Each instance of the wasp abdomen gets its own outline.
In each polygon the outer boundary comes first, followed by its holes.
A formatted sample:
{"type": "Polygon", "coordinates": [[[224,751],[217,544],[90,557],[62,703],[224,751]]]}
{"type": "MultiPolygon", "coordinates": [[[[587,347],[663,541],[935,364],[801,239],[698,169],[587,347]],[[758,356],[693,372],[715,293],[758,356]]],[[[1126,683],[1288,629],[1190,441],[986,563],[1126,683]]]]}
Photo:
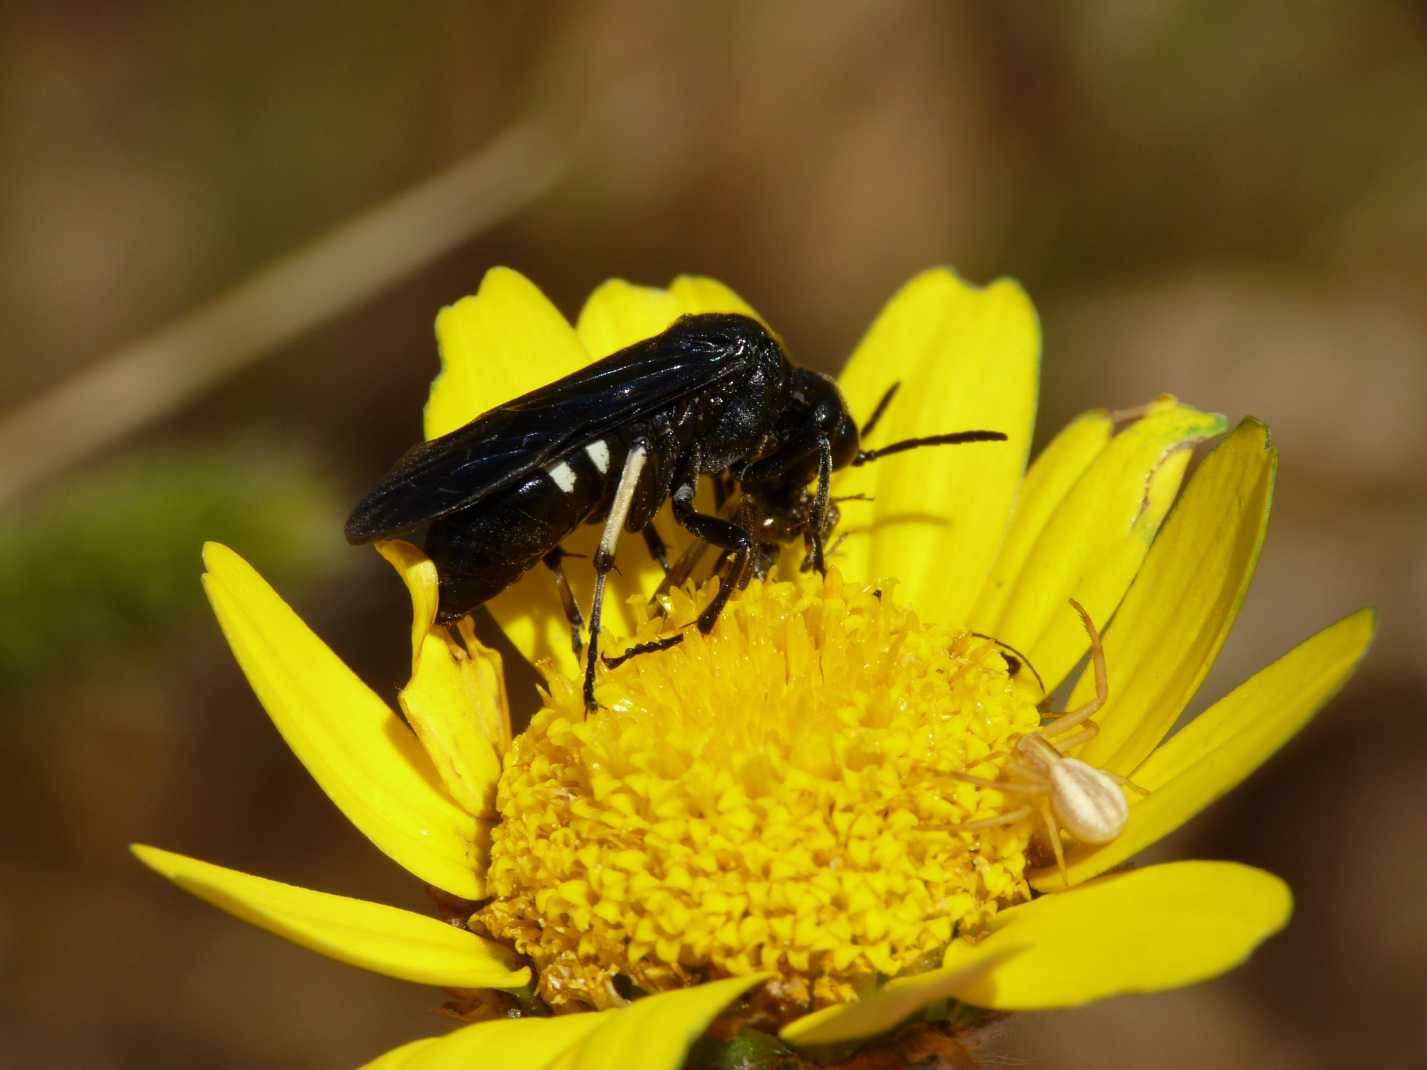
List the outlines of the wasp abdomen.
{"type": "Polygon", "coordinates": [[[624,447],[601,438],[529,474],[525,479],[465,510],[457,511],[433,521],[426,536],[426,551],[436,565],[440,579],[439,620],[455,620],[502,591],[542,561],[570,533],[606,507],[613,483],[608,473],[623,462],[624,447]]]}

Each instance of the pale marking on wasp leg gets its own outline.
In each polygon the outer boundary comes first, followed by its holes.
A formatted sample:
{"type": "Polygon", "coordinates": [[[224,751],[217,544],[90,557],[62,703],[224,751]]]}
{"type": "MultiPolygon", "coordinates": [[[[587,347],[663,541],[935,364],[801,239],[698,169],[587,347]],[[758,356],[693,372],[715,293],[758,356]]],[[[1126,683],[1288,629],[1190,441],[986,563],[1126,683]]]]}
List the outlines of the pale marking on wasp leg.
{"type": "Polygon", "coordinates": [[[620,532],[623,527],[631,506],[636,486],[648,457],[648,446],[636,445],[628,453],[600,541],[600,551],[612,558],[620,532]]]}
{"type": "Polygon", "coordinates": [[[594,675],[597,662],[603,599],[607,575],[614,562],[614,555],[620,532],[628,516],[639,477],[648,458],[649,446],[645,443],[636,443],[628,452],[594,559],[595,581],[589,620],[589,638],[584,685],[585,704],[587,713],[597,709],[594,694],[594,675]]]}

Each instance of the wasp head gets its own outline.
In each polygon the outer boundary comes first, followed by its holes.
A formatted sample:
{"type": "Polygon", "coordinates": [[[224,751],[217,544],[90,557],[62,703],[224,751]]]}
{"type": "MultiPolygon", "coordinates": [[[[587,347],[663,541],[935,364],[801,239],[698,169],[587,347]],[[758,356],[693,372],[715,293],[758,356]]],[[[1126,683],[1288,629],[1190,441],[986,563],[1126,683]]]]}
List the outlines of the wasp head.
{"type": "MultiPolygon", "coordinates": [[[[851,464],[857,454],[860,442],[858,429],[836,384],[830,377],[807,369],[796,369],[792,386],[793,404],[789,411],[803,426],[798,431],[813,428],[827,437],[831,445],[833,469],[839,469],[851,464]]],[[[816,476],[817,458],[813,455],[802,482],[806,483],[816,476]]]]}

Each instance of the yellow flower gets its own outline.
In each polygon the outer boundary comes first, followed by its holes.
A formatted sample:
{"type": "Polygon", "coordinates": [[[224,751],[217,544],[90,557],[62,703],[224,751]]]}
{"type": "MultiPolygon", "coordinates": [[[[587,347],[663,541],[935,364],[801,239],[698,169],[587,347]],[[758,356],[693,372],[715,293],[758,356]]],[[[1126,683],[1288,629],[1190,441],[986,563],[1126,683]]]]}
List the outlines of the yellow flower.
{"type": "MultiPolygon", "coordinates": [[[[908,282],[878,317],[839,380],[852,412],[865,417],[893,380],[904,385],[878,431],[886,440],[976,426],[1006,431],[1006,444],[915,451],[836,476],[835,493],[869,498],[846,502],[830,575],[758,582],[734,599],[715,632],[602,673],[600,712],[584,715],[567,627],[548,576],[529,576],[488,605],[517,647],[546,668],[549,698],[526,731],[512,740],[500,663],[468,627],[437,628],[435,566],[406,542],[380,545],[413,597],[412,679],[398,696],[404,720],[350,672],[243,559],[217,544],[205,548],[205,588],[240,665],[280,732],[330,797],[382,852],[462,906],[459,924],[250,876],[151,847],[134,850],[153,869],[235,915],[337,959],[408,980],[472,992],[472,1006],[540,1013],[479,1022],[398,1048],[373,1067],[676,1067],[715,1020],[771,1030],[795,1050],[865,1041],[948,1001],[995,1010],[1047,1008],[1189,984],[1232,968],[1289,919],[1290,892],[1274,875],[1231,863],[1181,862],[1110,873],[1232,788],[1292,736],[1343,683],[1370,642],[1375,620],[1363,610],[1316,634],[1168,736],[1226,640],[1262,548],[1277,461],[1263,425],[1248,419],[1221,440],[1179,495],[1192,445],[1226,430],[1223,420],[1161,397],[1128,422],[1088,412],[1057,435],[1024,474],[1034,416],[1040,332],[1024,292],[1005,280],[980,290],[936,269],[908,282]],[[1108,628],[1109,695],[1092,732],[1064,737],[1076,759],[1136,784],[1123,828],[1106,843],[1070,842],[1065,869],[1047,863],[1043,833],[1008,774],[1019,741],[1046,732],[1038,704],[1068,678],[1091,645],[1070,598],[1108,628]]],[[[609,281],[590,296],[573,329],[527,279],[501,268],[436,320],[443,362],[425,413],[428,438],[663,327],[684,312],[753,310],[720,283],[686,276],[662,291],[609,281]]],[[[708,589],[671,592],[664,621],[645,610],[658,568],[635,551],[623,554],[607,618],[613,648],[691,620],[708,589]]],[[[1071,686],[1070,708],[1095,695],[1089,670],[1071,686]]],[[[582,602],[590,586],[571,570],[582,602]]]]}

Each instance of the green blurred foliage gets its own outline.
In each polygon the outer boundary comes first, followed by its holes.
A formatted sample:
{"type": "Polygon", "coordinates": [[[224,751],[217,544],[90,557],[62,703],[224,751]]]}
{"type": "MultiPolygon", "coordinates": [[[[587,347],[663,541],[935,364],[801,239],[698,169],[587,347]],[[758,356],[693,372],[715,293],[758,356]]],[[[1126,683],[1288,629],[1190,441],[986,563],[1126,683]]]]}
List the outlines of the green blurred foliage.
{"type": "Polygon", "coordinates": [[[309,456],[241,443],[218,446],[145,450],[65,480],[0,526],[0,603],[9,608],[0,618],[0,685],[16,683],[81,659],[89,669],[95,660],[138,649],[141,642],[161,639],[202,607],[199,551],[209,538],[236,546],[261,547],[263,568],[273,582],[309,580],[331,564],[332,532],[339,531],[342,513],[337,494],[309,456]]]}

